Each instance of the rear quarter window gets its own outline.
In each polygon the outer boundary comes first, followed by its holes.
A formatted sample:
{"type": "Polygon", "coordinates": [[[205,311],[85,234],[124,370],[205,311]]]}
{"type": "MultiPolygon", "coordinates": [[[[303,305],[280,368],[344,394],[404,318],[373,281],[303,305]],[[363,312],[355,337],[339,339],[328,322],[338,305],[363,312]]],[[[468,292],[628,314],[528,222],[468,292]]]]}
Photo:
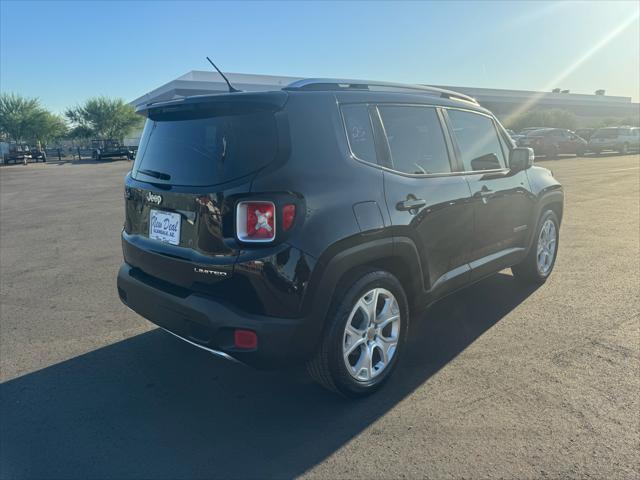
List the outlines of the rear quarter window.
{"type": "Polygon", "coordinates": [[[355,104],[353,105],[343,105],[341,109],[348,141],[351,151],[358,159],[372,163],[377,163],[374,139],[373,141],[373,129],[368,105],[364,104],[355,104]]]}

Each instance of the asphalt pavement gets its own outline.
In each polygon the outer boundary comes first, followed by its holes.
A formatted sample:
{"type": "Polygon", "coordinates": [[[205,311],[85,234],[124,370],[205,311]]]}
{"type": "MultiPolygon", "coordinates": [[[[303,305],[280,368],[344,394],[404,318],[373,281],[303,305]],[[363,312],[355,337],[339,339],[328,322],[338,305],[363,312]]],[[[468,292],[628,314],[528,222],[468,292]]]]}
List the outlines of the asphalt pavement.
{"type": "Polygon", "coordinates": [[[382,392],[362,401],[343,400],[315,385],[298,371],[260,372],[219,360],[166,334],[124,307],[116,294],[115,277],[121,261],[120,234],[123,218],[123,177],[131,164],[125,161],[19,165],[0,169],[0,478],[331,478],[640,478],[640,161],[638,155],[543,160],[565,186],[566,202],[558,261],[550,280],[540,288],[522,288],[506,271],[439,302],[413,322],[410,346],[398,370],[382,392]]]}

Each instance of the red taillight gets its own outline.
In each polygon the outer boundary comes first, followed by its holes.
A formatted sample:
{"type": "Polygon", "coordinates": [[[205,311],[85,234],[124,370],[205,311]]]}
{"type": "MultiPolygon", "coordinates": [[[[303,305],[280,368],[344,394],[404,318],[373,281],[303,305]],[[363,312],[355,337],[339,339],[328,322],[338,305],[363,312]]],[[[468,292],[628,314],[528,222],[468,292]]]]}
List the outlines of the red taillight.
{"type": "Polygon", "coordinates": [[[275,236],[275,210],[273,204],[269,203],[247,203],[247,221],[246,223],[248,238],[270,239],[275,236]]]}
{"type": "Polygon", "coordinates": [[[246,330],[236,329],[234,332],[234,344],[236,348],[245,349],[253,349],[257,348],[257,336],[255,332],[250,330],[246,330]]]}
{"type": "Polygon", "coordinates": [[[294,204],[288,204],[283,207],[282,213],[283,215],[282,219],[283,227],[285,231],[289,230],[293,224],[295,217],[296,212],[296,208],[294,204]]]}
{"type": "Polygon", "coordinates": [[[272,241],[275,237],[276,232],[275,211],[275,206],[272,202],[260,201],[254,201],[252,202],[240,202],[237,207],[236,224],[238,238],[242,241],[251,242],[267,242],[272,241]]]}

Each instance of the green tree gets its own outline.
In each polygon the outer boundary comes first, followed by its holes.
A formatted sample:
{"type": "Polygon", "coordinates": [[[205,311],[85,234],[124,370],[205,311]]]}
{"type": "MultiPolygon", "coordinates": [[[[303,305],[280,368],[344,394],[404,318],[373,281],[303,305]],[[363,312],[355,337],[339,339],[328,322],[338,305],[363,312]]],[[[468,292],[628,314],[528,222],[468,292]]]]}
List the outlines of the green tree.
{"type": "Polygon", "coordinates": [[[31,125],[31,131],[27,137],[44,145],[50,142],[66,136],[68,132],[68,127],[64,119],[57,115],[51,113],[47,111],[43,111],[36,117],[31,125]]]}
{"type": "Polygon", "coordinates": [[[588,126],[596,128],[608,127],[615,126],[632,126],[636,127],[640,126],[640,117],[625,117],[623,118],[607,118],[596,120],[591,121],[588,126]]]}
{"type": "Polygon", "coordinates": [[[26,98],[16,94],[0,94],[0,131],[11,141],[18,142],[25,141],[29,139],[34,130],[34,126],[39,116],[45,112],[36,98],[26,98]]]}
{"type": "Polygon", "coordinates": [[[26,98],[16,94],[1,94],[0,99],[0,132],[10,141],[18,142],[33,141],[43,144],[65,136],[67,132],[67,125],[63,118],[53,114],[45,109],[36,98],[26,98]]]}
{"type": "Polygon", "coordinates": [[[134,108],[126,103],[121,99],[114,99],[106,97],[96,97],[88,99],[84,104],[68,109],[64,115],[70,120],[74,127],[72,132],[84,136],[88,133],[92,136],[102,139],[114,139],[121,140],[134,129],[140,127],[142,123],[142,118],[136,114],[134,108]]]}
{"type": "Polygon", "coordinates": [[[577,127],[578,122],[576,116],[570,112],[558,109],[539,109],[523,113],[513,118],[508,118],[505,122],[505,126],[518,131],[524,128],[531,127],[539,127],[562,128],[573,130],[577,127]]]}
{"type": "Polygon", "coordinates": [[[83,141],[92,138],[94,135],[91,129],[84,126],[77,125],[69,131],[68,136],[70,139],[83,141]]]}

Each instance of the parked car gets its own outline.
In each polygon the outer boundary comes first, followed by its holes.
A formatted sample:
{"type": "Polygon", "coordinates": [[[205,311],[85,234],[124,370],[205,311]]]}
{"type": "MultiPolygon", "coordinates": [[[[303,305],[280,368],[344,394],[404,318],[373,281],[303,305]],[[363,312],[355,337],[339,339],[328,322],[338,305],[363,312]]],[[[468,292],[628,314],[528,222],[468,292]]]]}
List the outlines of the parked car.
{"type": "Polygon", "coordinates": [[[520,134],[513,134],[515,135],[510,135],[511,139],[512,139],[516,146],[519,146],[522,139],[526,137],[526,135],[520,134]]]}
{"type": "Polygon", "coordinates": [[[583,139],[574,133],[566,129],[548,128],[542,129],[529,131],[526,136],[519,141],[519,146],[528,147],[533,148],[536,155],[543,155],[549,158],[556,158],[560,154],[574,154],[581,157],[586,152],[588,143],[583,139]]]}
{"type": "Polygon", "coordinates": [[[589,149],[595,153],[599,154],[604,151],[616,151],[624,155],[631,151],[640,151],[640,128],[634,127],[607,127],[598,129],[592,136],[589,142],[589,149]]]}
{"type": "Polygon", "coordinates": [[[446,295],[510,266],[517,280],[543,284],[554,268],[563,210],[563,189],[547,169],[533,165],[533,150],[513,146],[499,120],[469,97],[442,89],[360,81],[306,79],[279,90],[196,96],[138,108],[147,118],[140,144],[142,152],[125,178],[125,218],[122,240],[124,260],[117,277],[118,295],[127,306],[182,340],[222,358],[264,368],[305,363],[311,376],[326,387],[347,396],[362,396],[377,390],[394,371],[413,331],[410,315],[446,295]]]}
{"type": "Polygon", "coordinates": [[[519,131],[519,135],[521,135],[526,136],[528,132],[536,130],[540,130],[543,129],[548,128],[550,127],[529,127],[522,129],[519,131]]]}
{"type": "Polygon", "coordinates": [[[505,130],[509,136],[515,146],[519,145],[518,144],[519,138],[522,136],[520,135],[515,133],[513,130],[509,129],[505,129],[505,130]]]}
{"type": "Polygon", "coordinates": [[[521,141],[526,138],[528,132],[535,130],[539,130],[547,127],[528,127],[521,130],[516,134],[511,136],[514,141],[515,141],[517,146],[521,146],[521,141]]]}
{"type": "Polygon", "coordinates": [[[9,144],[8,151],[3,156],[3,164],[16,163],[26,163],[31,160],[32,156],[30,148],[27,144],[21,143],[13,143],[9,144]]]}
{"type": "Polygon", "coordinates": [[[135,154],[131,147],[121,145],[117,140],[109,139],[107,140],[92,140],[92,146],[93,152],[91,157],[95,160],[100,160],[118,158],[125,158],[132,160],[135,156],[135,154]]]}
{"type": "Polygon", "coordinates": [[[583,128],[581,129],[577,129],[576,128],[575,133],[582,138],[587,141],[589,141],[592,135],[596,130],[595,128],[583,128]]]}

